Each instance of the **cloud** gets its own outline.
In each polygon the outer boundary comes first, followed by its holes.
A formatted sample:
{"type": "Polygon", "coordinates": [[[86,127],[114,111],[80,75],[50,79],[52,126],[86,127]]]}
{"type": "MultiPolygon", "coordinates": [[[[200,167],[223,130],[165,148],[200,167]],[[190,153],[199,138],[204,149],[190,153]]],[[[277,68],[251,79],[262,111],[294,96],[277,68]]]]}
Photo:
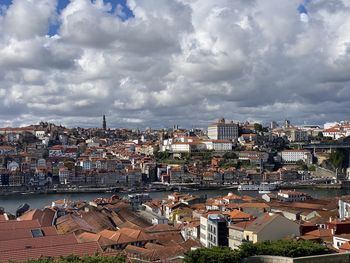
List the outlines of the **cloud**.
{"type": "Polygon", "coordinates": [[[348,74],[350,67],[350,4],[345,0],[314,1],[280,0],[261,1],[251,0],[179,0],[167,1],[145,0],[130,0],[126,3],[132,12],[126,13],[124,7],[103,1],[73,0],[57,12],[57,0],[14,0],[12,5],[0,11],[0,125],[20,125],[43,120],[56,122],[71,126],[99,126],[102,114],[106,114],[109,126],[162,127],[177,124],[188,127],[195,126],[205,126],[211,121],[222,116],[228,119],[270,121],[288,118],[297,123],[321,123],[326,121],[346,119],[349,114],[350,78],[348,74]],[[57,31],[54,36],[47,35],[53,22],[58,23],[57,31]]]}

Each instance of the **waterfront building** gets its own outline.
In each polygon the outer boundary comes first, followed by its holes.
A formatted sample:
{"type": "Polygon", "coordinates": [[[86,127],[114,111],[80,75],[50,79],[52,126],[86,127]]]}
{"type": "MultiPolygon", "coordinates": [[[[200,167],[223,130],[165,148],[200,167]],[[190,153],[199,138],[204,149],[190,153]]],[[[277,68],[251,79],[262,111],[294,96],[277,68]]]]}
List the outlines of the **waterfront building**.
{"type": "Polygon", "coordinates": [[[295,191],[280,190],[277,194],[277,198],[281,201],[290,202],[295,202],[304,201],[310,198],[310,196],[304,193],[295,191]]]}
{"type": "Polygon", "coordinates": [[[285,150],[281,152],[280,151],[280,155],[283,163],[295,163],[298,161],[303,161],[307,164],[312,164],[312,155],[309,151],[305,150],[285,150]]]}

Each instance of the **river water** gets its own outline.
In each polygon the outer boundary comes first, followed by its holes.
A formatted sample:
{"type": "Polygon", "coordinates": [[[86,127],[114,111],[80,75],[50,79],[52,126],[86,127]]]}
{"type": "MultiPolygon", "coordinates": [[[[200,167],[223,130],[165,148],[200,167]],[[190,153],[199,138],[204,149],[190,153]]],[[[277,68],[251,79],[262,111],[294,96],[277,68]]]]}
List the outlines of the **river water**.
{"type": "MultiPolygon", "coordinates": [[[[109,193],[75,193],[73,194],[46,194],[20,195],[2,196],[0,198],[0,207],[4,207],[6,212],[15,213],[16,209],[22,204],[25,203],[29,204],[31,208],[42,208],[46,206],[51,205],[52,201],[60,199],[68,199],[73,201],[78,200],[87,200],[87,201],[95,199],[99,197],[109,197],[113,194],[109,193]]],[[[326,198],[344,195],[350,195],[350,190],[340,189],[303,189],[299,191],[307,193],[315,198],[326,198]]],[[[243,192],[235,190],[199,190],[197,191],[189,191],[187,192],[196,195],[207,195],[207,197],[223,196],[230,192],[240,195],[248,195],[254,197],[259,196],[258,192],[254,191],[245,191],[243,192]]],[[[150,194],[151,198],[165,198],[172,192],[152,192],[150,194]]]]}

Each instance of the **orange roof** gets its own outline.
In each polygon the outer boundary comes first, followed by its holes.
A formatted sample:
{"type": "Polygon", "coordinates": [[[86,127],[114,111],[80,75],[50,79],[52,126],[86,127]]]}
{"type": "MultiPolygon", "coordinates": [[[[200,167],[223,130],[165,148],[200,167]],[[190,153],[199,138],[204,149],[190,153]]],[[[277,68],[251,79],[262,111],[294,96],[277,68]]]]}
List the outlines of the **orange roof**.
{"type": "Polygon", "coordinates": [[[270,208],[270,206],[264,203],[258,203],[252,202],[254,203],[243,203],[239,205],[242,208],[270,208]]]}
{"type": "Polygon", "coordinates": [[[333,234],[332,229],[318,229],[310,232],[308,232],[304,235],[308,235],[316,237],[328,237],[333,236],[333,234]]]}
{"type": "Polygon", "coordinates": [[[343,250],[350,251],[350,242],[349,241],[344,243],[338,248],[341,250],[343,250]]]}
{"type": "Polygon", "coordinates": [[[242,219],[240,218],[248,219],[252,217],[250,214],[242,212],[242,211],[236,209],[234,210],[233,211],[224,213],[224,214],[229,215],[231,219],[242,219]]]}

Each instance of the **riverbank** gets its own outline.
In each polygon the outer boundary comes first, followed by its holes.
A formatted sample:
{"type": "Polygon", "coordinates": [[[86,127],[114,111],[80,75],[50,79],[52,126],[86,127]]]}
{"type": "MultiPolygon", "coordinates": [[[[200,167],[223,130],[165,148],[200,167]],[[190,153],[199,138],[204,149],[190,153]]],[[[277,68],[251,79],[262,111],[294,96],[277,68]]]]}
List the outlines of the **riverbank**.
{"type": "MultiPolygon", "coordinates": [[[[120,188],[115,187],[85,188],[62,188],[52,189],[33,191],[0,191],[0,197],[9,196],[28,195],[32,195],[69,194],[79,194],[98,193],[105,194],[103,193],[118,194],[128,194],[144,192],[150,193],[155,192],[165,192],[178,191],[182,192],[203,191],[236,191],[239,185],[223,186],[206,186],[201,186],[197,188],[186,187],[184,186],[165,187],[164,189],[148,189],[144,188],[136,189],[129,189],[128,191],[124,191],[120,188]]],[[[295,185],[284,185],[280,186],[280,189],[319,189],[342,189],[342,184],[317,184],[313,185],[307,184],[299,184],[295,185]]]]}
{"type": "Polygon", "coordinates": [[[342,184],[338,183],[340,184],[320,184],[311,185],[309,184],[305,185],[299,184],[301,185],[286,185],[280,186],[280,189],[315,189],[342,189],[342,184]]]}

